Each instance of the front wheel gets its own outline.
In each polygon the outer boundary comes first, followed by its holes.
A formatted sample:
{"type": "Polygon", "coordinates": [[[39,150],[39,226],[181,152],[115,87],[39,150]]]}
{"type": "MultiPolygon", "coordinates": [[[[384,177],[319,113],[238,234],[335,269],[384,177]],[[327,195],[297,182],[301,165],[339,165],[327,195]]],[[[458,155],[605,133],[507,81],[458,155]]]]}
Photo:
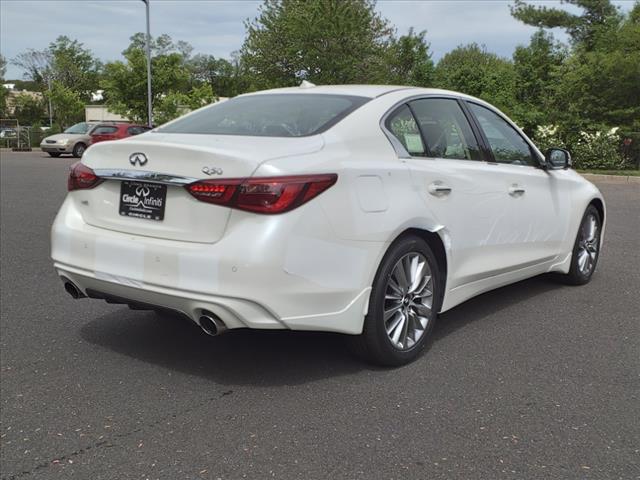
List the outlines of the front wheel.
{"type": "Polygon", "coordinates": [[[86,149],[86,145],[83,143],[77,143],[74,147],[72,153],[73,156],[77,158],[81,158],[83,155],[86,149]]]}
{"type": "Polygon", "coordinates": [[[601,220],[599,212],[593,205],[589,205],[584,214],[580,225],[574,245],[570,270],[568,274],[564,276],[564,280],[568,283],[574,285],[582,285],[589,282],[595,270],[599,256],[600,248],[601,224],[601,220]]]}
{"type": "Polygon", "coordinates": [[[370,297],[369,312],[365,319],[363,333],[359,336],[352,339],[354,348],[358,354],[373,363],[385,366],[399,366],[410,362],[419,356],[427,344],[440,307],[441,291],[441,281],[436,259],[426,242],[415,236],[406,236],[395,242],[386,253],[375,277],[370,297]]]}

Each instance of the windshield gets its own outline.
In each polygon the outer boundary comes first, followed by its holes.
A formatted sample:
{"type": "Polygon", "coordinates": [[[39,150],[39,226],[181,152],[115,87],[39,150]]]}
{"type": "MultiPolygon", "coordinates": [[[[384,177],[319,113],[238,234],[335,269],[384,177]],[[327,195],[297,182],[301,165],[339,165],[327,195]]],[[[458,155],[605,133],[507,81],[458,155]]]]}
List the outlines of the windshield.
{"type": "Polygon", "coordinates": [[[319,133],[329,128],[357,108],[367,102],[370,98],[355,96],[320,94],[260,94],[243,97],[239,97],[213,105],[158,129],[159,132],[168,133],[211,134],[280,137],[301,137],[319,133]]]}
{"type": "Polygon", "coordinates": [[[74,125],[65,130],[64,133],[75,134],[85,134],[95,125],[84,122],[82,122],[74,125]]]}

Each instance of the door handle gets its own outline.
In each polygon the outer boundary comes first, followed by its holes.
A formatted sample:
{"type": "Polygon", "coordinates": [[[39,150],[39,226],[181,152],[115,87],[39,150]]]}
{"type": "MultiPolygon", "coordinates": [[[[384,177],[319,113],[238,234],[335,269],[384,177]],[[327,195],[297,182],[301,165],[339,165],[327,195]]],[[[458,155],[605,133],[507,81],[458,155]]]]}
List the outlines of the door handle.
{"type": "Polygon", "coordinates": [[[516,184],[513,185],[508,188],[509,195],[514,196],[516,196],[523,195],[526,191],[523,187],[516,184]]]}
{"type": "Polygon", "coordinates": [[[438,182],[434,182],[429,185],[428,188],[429,193],[436,196],[447,195],[452,192],[452,188],[438,182]]]}

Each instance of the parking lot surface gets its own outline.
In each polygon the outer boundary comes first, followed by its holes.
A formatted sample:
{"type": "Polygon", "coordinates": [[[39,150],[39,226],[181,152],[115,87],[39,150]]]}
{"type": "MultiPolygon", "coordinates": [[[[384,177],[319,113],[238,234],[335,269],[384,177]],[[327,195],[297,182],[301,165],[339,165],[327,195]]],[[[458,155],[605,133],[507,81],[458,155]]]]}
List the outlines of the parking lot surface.
{"type": "Polygon", "coordinates": [[[64,291],[49,260],[49,228],[64,196],[69,158],[52,159],[42,153],[1,153],[1,256],[0,391],[1,479],[266,479],[496,479],[501,478],[640,479],[640,184],[599,185],[608,203],[606,243],[593,281],[585,287],[567,287],[543,276],[485,294],[441,316],[430,350],[412,365],[393,370],[372,368],[350,357],[339,335],[283,332],[234,332],[212,339],[187,322],[93,300],[72,300],[64,291]]]}

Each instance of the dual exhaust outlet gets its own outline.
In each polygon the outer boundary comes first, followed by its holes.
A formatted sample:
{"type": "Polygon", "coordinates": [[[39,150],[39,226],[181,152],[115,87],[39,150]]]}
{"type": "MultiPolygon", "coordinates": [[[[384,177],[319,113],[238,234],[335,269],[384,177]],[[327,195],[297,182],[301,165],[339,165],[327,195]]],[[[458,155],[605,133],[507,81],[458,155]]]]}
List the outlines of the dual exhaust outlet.
{"type": "MultiPolygon", "coordinates": [[[[204,310],[198,320],[198,324],[205,333],[210,336],[216,336],[220,335],[226,331],[227,327],[223,320],[213,313],[205,311],[204,310]]],[[[84,298],[85,295],[75,284],[68,280],[64,281],[64,289],[74,299],[84,298]]]]}

